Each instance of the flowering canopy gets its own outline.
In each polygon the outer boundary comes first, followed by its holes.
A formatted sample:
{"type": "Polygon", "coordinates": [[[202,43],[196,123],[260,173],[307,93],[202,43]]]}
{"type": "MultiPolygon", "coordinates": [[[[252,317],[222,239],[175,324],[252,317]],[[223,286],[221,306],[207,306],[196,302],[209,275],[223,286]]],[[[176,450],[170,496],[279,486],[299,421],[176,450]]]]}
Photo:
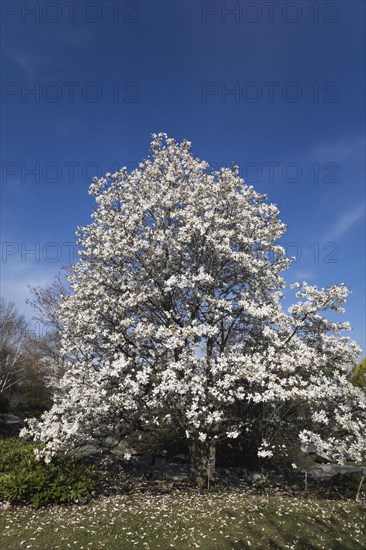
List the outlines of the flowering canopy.
{"type": "MultiPolygon", "coordinates": [[[[349,292],[343,283],[322,290],[304,283],[296,285],[298,301],[287,312],[282,309],[283,273],[291,264],[279,242],[285,231],[276,206],[243,182],[236,167],[212,171],[207,163],[192,156],[190,142],[178,143],[163,133],[152,137],[151,156],[130,173],[125,168],[94,181],[89,190],[98,203],[91,224],[78,230],[80,258],[70,278],[72,293],[63,301],[61,312],[63,323],[63,349],[68,358],[68,370],[62,381],[62,392],[56,396],[54,407],[39,421],[31,421],[27,433],[46,442],[47,451],[75,447],[114,433],[124,434],[136,424],[165,428],[170,425],[178,426],[190,441],[205,443],[228,437],[235,438],[251,427],[251,418],[239,413],[236,405],[253,406],[266,404],[275,408],[285,402],[305,403],[311,409],[312,427],[303,426],[299,434],[303,443],[313,442],[341,463],[346,459],[361,460],[365,455],[366,395],[349,383],[346,375],[360,352],[358,346],[341,332],[350,329],[348,324],[329,321],[323,315],[328,310],[340,312],[349,292]]],[[[258,454],[269,457],[272,452],[265,441],[258,454]]]]}

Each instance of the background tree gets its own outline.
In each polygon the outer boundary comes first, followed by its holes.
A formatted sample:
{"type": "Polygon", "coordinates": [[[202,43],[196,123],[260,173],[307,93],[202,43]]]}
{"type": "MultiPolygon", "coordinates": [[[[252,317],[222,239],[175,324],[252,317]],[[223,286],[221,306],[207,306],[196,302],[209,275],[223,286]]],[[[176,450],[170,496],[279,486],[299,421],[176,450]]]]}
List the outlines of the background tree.
{"type": "Polygon", "coordinates": [[[351,377],[351,381],[355,386],[363,389],[366,390],[366,357],[365,357],[357,364],[356,364],[352,370],[351,377]]]}
{"type": "Polygon", "coordinates": [[[152,156],[129,174],[125,168],[93,182],[90,191],[97,203],[92,223],[77,232],[82,255],[69,279],[72,293],[63,300],[61,308],[63,350],[67,357],[67,371],[61,382],[62,390],[50,412],[44,415],[41,422],[30,421],[28,435],[46,442],[45,454],[64,446],[69,449],[114,435],[120,437],[137,428],[181,431],[187,440],[198,486],[215,481],[215,454],[218,441],[250,434],[260,457],[266,458],[286,446],[289,427],[304,444],[312,442],[341,462],[349,457],[359,461],[365,454],[365,396],[347,381],[347,372],[359,353],[358,345],[340,333],[350,328],[348,324],[328,321],[324,315],[329,310],[340,312],[349,292],[344,284],[323,289],[305,284],[296,285],[298,301],[286,313],[282,307],[283,272],[291,263],[279,241],[286,231],[276,206],[266,202],[266,197],[245,185],[236,168],[212,171],[207,163],[192,156],[190,142],[178,143],[164,134],[153,135],[151,146],[152,156]],[[293,403],[300,404],[308,411],[295,422],[292,414],[277,414],[284,403],[289,411],[293,403]],[[272,430],[276,432],[276,444],[263,437],[272,430]]]}
{"type": "Polygon", "coordinates": [[[63,297],[69,293],[67,277],[70,272],[70,266],[64,266],[55,276],[53,283],[45,287],[37,286],[30,286],[31,297],[26,302],[32,306],[34,311],[34,315],[33,319],[42,327],[42,335],[39,335],[33,340],[32,345],[34,351],[41,359],[47,384],[50,388],[57,389],[60,378],[64,375],[65,369],[65,358],[61,348],[61,342],[62,322],[60,318],[60,305],[63,297]]]}
{"type": "Polygon", "coordinates": [[[34,333],[23,315],[19,314],[13,302],[9,302],[5,298],[1,298],[0,306],[0,395],[2,412],[12,412],[18,414],[40,414],[52,404],[50,391],[46,388],[43,358],[38,349],[38,335],[34,333]]]}
{"type": "Polygon", "coordinates": [[[23,379],[24,373],[24,361],[23,352],[24,342],[27,336],[27,324],[24,316],[18,313],[13,302],[6,301],[2,296],[0,299],[0,394],[4,396],[9,393],[9,390],[23,379]]]}

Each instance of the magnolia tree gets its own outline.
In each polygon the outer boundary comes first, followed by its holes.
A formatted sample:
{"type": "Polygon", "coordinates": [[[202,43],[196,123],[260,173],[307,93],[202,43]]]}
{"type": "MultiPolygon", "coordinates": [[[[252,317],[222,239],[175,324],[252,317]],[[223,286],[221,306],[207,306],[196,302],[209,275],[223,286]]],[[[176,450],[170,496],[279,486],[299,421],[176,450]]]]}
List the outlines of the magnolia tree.
{"type": "MultiPolygon", "coordinates": [[[[348,382],[347,375],[361,349],[341,331],[350,329],[349,324],[329,321],[323,315],[329,310],[340,312],[349,292],[343,284],[322,289],[302,283],[297,285],[297,302],[286,312],[282,307],[283,273],[291,264],[279,242],[285,231],[276,206],[243,182],[236,167],[212,171],[208,163],[193,157],[189,141],[178,143],[163,133],[152,136],[150,157],[129,174],[126,168],[100,179],[95,178],[90,190],[97,203],[91,224],[77,230],[81,256],[69,279],[72,292],[61,305],[63,349],[68,365],[53,407],[38,421],[32,419],[23,434],[45,442],[44,454],[49,458],[57,450],[75,448],[112,435],[122,437],[135,427],[165,430],[177,427],[186,436],[197,485],[201,486],[215,479],[215,452],[217,441],[236,437],[253,428],[256,409],[274,412],[287,403],[299,405],[308,413],[297,419],[299,445],[313,443],[337,461],[360,460],[365,456],[366,403],[364,394],[348,382]]],[[[258,449],[259,456],[270,456],[279,449],[264,439],[258,449]]],[[[277,418],[277,430],[287,430],[289,419],[268,413],[268,418],[277,418]]]]}

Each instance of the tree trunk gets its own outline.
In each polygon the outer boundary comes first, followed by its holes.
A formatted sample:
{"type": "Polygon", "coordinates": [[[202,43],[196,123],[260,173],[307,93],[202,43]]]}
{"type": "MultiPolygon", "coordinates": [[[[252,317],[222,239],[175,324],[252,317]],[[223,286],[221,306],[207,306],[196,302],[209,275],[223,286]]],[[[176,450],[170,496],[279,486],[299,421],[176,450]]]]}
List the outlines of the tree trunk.
{"type": "Polygon", "coordinates": [[[202,442],[196,439],[194,440],[189,439],[188,443],[191,461],[194,471],[194,479],[197,487],[202,488],[213,489],[216,484],[216,441],[214,440],[202,442]]]}

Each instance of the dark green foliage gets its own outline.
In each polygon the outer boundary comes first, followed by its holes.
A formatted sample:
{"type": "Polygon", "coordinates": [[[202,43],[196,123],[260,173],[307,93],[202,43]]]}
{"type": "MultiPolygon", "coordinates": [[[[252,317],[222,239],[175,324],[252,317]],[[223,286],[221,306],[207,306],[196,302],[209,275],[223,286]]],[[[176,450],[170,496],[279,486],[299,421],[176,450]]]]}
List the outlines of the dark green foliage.
{"type": "Polygon", "coordinates": [[[5,413],[6,413],[9,411],[10,407],[9,399],[5,396],[2,394],[0,394],[0,414],[5,413]]]}
{"type": "Polygon", "coordinates": [[[366,390],[366,358],[363,359],[363,360],[354,367],[351,373],[351,382],[357,387],[359,387],[366,390]]]}
{"type": "Polygon", "coordinates": [[[16,394],[12,400],[14,404],[13,409],[15,413],[22,417],[34,417],[39,418],[44,411],[49,409],[52,405],[51,393],[39,376],[37,377],[37,373],[27,373],[28,377],[19,388],[17,388],[16,394]]]}
{"type": "Polygon", "coordinates": [[[87,501],[96,486],[96,473],[94,468],[87,466],[73,456],[67,455],[58,455],[48,464],[41,460],[37,460],[34,449],[40,446],[33,443],[28,443],[15,438],[0,440],[0,498],[15,504],[30,504],[36,507],[53,503],[82,503],[87,501]]]}

